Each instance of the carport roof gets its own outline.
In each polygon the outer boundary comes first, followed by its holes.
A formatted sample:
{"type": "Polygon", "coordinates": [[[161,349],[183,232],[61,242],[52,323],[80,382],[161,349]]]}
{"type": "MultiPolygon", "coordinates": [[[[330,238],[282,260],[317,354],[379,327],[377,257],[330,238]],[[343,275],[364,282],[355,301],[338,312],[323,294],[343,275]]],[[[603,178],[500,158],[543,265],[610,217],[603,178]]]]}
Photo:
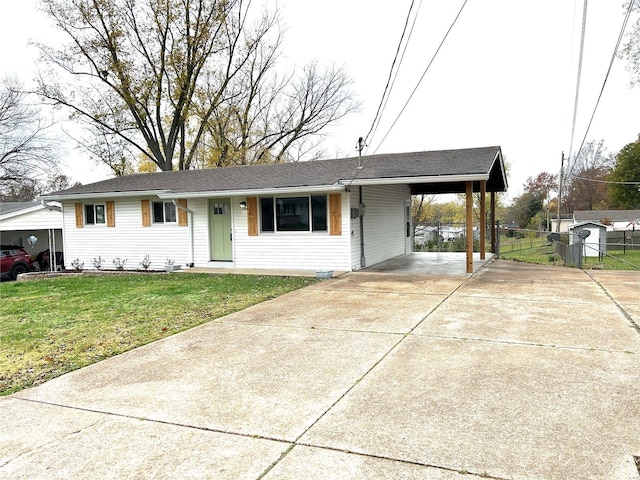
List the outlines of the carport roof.
{"type": "Polygon", "coordinates": [[[14,202],[0,203],[0,216],[2,216],[29,209],[36,207],[41,205],[40,202],[36,202],[32,201],[33,202],[14,202]]]}
{"type": "Polygon", "coordinates": [[[154,193],[162,197],[183,197],[259,193],[268,191],[303,190],[342,190],[350,186],[396,184],[410,184],[413,194],[430,193],[464,193],[466,182],[473,182],[474,191],[479,191],[481,180],[487,181],[487,191],[506,191],[507,183],[500,146],[478,148],[374,155],[370,156],[275,164],[242,166],[208,169],[137,174],[114,178],[45,195],[41,198],[65,200],[80,197],[101,196],[117,193],[129,195],[154,193]]]}

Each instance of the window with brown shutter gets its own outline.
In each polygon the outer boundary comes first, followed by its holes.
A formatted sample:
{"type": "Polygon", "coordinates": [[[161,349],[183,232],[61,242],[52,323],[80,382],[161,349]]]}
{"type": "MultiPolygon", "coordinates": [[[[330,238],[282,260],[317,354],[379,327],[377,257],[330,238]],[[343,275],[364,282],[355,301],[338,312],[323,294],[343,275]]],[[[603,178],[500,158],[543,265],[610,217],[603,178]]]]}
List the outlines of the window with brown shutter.
{"type": "Polygon", "coordinates": [[[248,231],[248,236],[258,236],[258,218],[257,197],[248,197],[247,200],[248,231]]]}
{"type": "Polygon", "coordinates": [[[76,203],[75,206],[76,228],[83,228],[84,224],[83,215],[83,204],[81,203],[76,203]]]}
{"type": "Polygon", "coordinates": [[[115,227],[115,210],[114,201],[108,201],[107,200],[106,205],[107,227],[115,227]]]}
{"type": "Polygon", "coordinates": [[[341,193],[331,194],[329,196],[330,222],[330,235],[341,235],[342,231],[341,208],[341,193]]]}
{"type": "Polygon", "coordinates": [[[149,200],[142,200],[141,203],[142,222],[142,226],[147,227],[151,225],[150,202],[149,200]]]}

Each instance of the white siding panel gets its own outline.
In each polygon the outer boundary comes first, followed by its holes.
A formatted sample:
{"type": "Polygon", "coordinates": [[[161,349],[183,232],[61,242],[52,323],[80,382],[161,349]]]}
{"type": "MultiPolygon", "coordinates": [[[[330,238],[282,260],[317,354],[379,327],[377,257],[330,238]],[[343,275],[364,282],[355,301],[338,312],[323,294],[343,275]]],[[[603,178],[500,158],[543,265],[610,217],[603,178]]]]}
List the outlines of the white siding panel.
{"type": "Polygon", "coordinates": [[[410,201],[410,187],[406,185],[387,185],[383,186],[369,186],[363,187],[363,202],[367,208],[364,218],[364,231],[366,266],[370,266],[405,253],[405,231],[404,208],[405,201],[410,201]]]}
{"type": "Polygon", "coordinates": [[[0,231],[25,230],[35,230],[58,229],[62,228],[62,213],[57,211],[46,208],[42,208],[37,210],[20,215],[16,215],[9,218],[3,219],[0,223],[0,231]]]}
{"type": "MultiPolygon", "coordinates": [[[[332,235],[325,233],[261,233],[257,236],[248,237],[247,209],[241,209],[239,205],[247,197],[232,197],[233,262],[210,263],[210,251],[208,199],[188,199],[188,207],[193,213],[189,221],[193,223],[193,259],[196,266],[217,266],[233,268],[310,270],[328,269],[349,271],[352,267],[350,258],[351,226],[349,215],[349,196],[342,193],[342,235],[332,235]]],[[[101,256],[105,262],[105,268],[113,269],[113,258],[127,259],[126,269],[140,269],[140,263],[146,254],[150,255],[152,270],[162,270],[167,258],[171,258],[178,266],[191,263],[191,228],[172,224],[153,224],[148,227],[142,227],[140,198],[115,201],[115,228],[104,225],[86,225],[82,228],[76,228],[74,203],[64,203],[65,262],[68,269],[74,259],[84,262],[84,269],[93,269],[92,259],[101,256]]]]}
{"type": "MultiPolygon", "coordinates": [[[[92,259],[100,256],[105,262],[105,268],[114,269],[113,260],[117,257],[127,260],[124,269],[131,270],[140,269],[139,264],[148,253],[151,261],[150,269],[162,271],[167,258],[174,260],[176,265],[185,265],[190,262],[190,255],[189,227],[172,224],[153,224],[148,227],[142,227],[141,210],[141,199],[128,199],[124,200],[115,200],[115,228],[104,225],[86,225],[82,228],[76,228],[74,203],[64,203],[64,240],[65,264],[68,269],[72,261],[78,259],[84,263],[84,269],[93,269],[92,259]]],[[[89,199],[85,203],[93,203],[89,199]]],[[[99,203],[106,203],[100,199],[99,203]]]]}
{"type": "MultiPolygon", "coordinates": [[[[351,253],[351,270],[355,271],[362,268],[361,261],[361,250],[360,219],[358,218],[351,219],[351,245],[350,249],[351,253]]],[[[350,194],[351,208],[358,208],[360,199],[359,194],[359,187],[352,187],[350,194]]]]}
{"type": "Polygon", "coordinates": [[[248,237],[248,228],[247,211],[239,208],[239,201],[246,201],[246,198],[232,198],[234,242],[234,264],[238,268],[290,269],[295,270],[318,270],[322,269],[343,270],[351,270],[349,247],[350,243],[349,200],[344,192],[342,198],[342,235],[329,235],[329,233],[261,233],[257,236],[248,237]]]}
{"type": "Polygon", "coordinates": [[[208,209],[208,199],[188,199],[188,207],[193,213],[193,233],[194,255],[194,262],[196,266],[204,266],[208,261],[210,256],[209,251],[208,209]]]}

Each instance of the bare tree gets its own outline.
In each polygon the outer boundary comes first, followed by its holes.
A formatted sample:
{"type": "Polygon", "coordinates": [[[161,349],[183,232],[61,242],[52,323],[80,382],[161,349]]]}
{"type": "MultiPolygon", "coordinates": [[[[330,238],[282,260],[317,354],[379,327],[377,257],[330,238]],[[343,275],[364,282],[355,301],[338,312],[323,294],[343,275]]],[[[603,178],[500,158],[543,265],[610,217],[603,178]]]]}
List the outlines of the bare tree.
{"type": "Polygon", "coordinates": [[[42,119],[37,109],[28,103],[27,95],[22,91],[22,86],[14,79],[4,79],[0,87],[0,194],[5,196],[11,191],[15,192],[23,191],[22,196],[36,184],[38,177],[49,174],[56,169],[53,140],[47,136],[47,130],[51,125],[42,119]]]}
{"type": "Polygon", "coordinates": [[[567,192],[562,201],[568,211],[602,209],[608,206],[607,185],[605,181],[615,162],[614,155],[608,152],[604,146],[604,140],[598,142],[592,141],[585,144],[570,166],[569,173],[567,177],[567,192]]]}
{"type": "Polygon", "coordinates": [[[305,69],[300,80],[279,79],[273,74],[282,39],[279,27],[279,13],[264,12],[255,23],[249,20],[250,1],[235,0],[41,0],[44,8],[71,41],[62,51],[42,44],[43,58],[51,70],[40,77],[39,93],[53,104],[67,107],[77,116],[95,125],[98,139],[120,139],[154,163],[160,170],[187,169],[201,165],[283,160],[297,141],[315,134],[353,109],[350,93],[346,92],[349,81],[345,73],[338,69],[321,72],[313,64],[305,69]],[[53,71],[64,76],[59,81],[53,71]]]}

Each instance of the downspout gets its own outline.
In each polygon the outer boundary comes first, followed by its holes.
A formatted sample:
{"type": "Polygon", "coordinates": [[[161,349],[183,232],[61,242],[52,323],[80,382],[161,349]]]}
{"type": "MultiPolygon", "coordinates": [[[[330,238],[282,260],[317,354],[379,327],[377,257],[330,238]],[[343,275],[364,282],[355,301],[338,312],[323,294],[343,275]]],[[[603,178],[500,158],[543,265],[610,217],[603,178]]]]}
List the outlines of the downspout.
{"type": "Polygon", "coordinates": [[[190,248],[190,257],[191,261],[189,267],[194,267],[194,243],[193,220],[193,211],[189,209],[178,204],[177,200],[173,199],[172,202],[176,208],[187,212],[188,216],[189,226],[190,248]]]}
{"type": "MultiPolygon", "coordinates": [[[[57,271],[57,261],[56,250],[55,233],[55,229],[47,229],[48,233],[49,262],[50,271],[57,271]]],[[[53,211],[62,212],[62,208],[61,205],[57,205],[49,204],[43,199],[40,200],[42,206],[48,209],[53,211]]]]}
{"type": "Polygon", "coordinates": [[[365,250],[364,233],[364,216],[363,193],[363,187],[359,185],[359,213],[360,235],[360,242],[361,264],[361,268],[365,268],[366,266],[365,250]]]}

